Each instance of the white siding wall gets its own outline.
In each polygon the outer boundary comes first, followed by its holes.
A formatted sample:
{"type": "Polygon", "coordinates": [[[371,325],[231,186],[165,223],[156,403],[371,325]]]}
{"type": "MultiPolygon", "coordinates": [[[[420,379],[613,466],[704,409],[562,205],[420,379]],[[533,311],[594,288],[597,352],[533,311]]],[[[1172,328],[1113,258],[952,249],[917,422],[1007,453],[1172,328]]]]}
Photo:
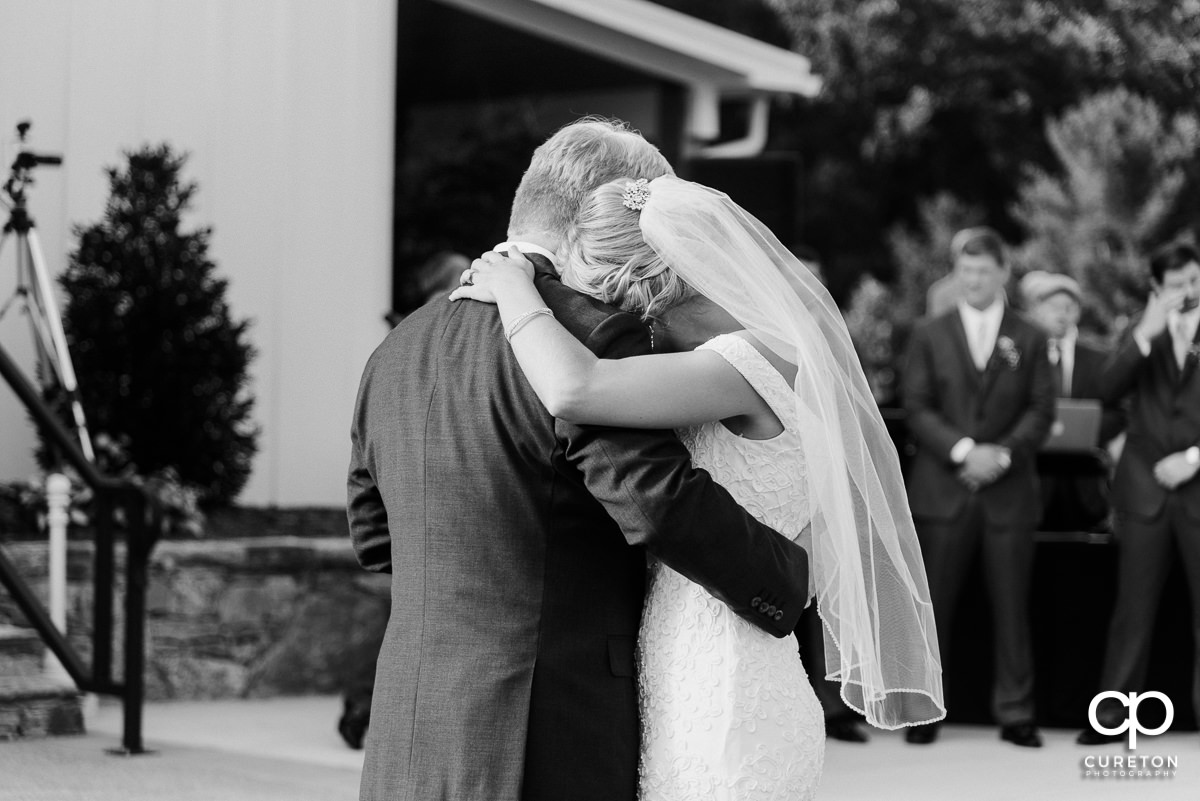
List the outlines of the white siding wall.
{"type": "MultiPolygon", "coordinates": [[[[184,177],[200,182],[191,224],[214,226],[212,253],[221,276],[229,278],[233,313],[254,320],[251,339],[260,353],[252,369],[261,450],[241,503],[282,505],[335,505],[343,503],[350,414],[361,366],[387,330],[380,316],[389,307],[395,62],[395,1],[380,0],[0,0],[0,131],[5,171],[15,152],[13,127],[19,119],[32,118],[34,148],[65,155],[62,169],[41,169],[30,203],[53,274],[64,268],[71,225],[98,220],[107,193],[103,167],[120,163],[122,150],[164,140],[191,154],[184,177]]],[[[0,386],[0,481],[32,474],[32,428],[6,386],[0,386]]],[[[12,310],[0,327],[0,342],[32,369],[30,336],[24,321],[12,310]]],[[[0,299],[12,292],[15,267],[10,244],[0,256],[0,299]]]]}

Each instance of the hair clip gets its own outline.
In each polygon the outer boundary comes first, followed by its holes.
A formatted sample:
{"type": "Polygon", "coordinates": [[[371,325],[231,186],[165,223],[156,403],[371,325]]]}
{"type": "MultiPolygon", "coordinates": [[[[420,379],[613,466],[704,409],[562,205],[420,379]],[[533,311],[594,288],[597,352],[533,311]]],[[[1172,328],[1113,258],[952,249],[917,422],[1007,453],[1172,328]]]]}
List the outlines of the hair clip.
{"type": "Polygon", "coordinates": [[[641,178],[627,184],[622,196],[623,205],[631,210],[640,211],[645,207],[650,197],[650,192],[647,179],[641,178]]]}

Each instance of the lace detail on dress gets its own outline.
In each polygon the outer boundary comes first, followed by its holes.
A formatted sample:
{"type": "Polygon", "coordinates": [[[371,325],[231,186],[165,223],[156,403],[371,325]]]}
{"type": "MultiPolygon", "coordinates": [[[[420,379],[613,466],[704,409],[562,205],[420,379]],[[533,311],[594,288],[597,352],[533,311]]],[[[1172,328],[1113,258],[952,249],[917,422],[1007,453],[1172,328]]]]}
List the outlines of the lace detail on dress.
{"type": "MultiPolygon", "coordinates": [[[[642,716],[641,801],[761,801],[772,799],[799,801],[813,798],[820,778],[824,749],[824,716],[803,669],[794,638],[776,639],[740,618],[700,587],[662,564],[653,563],[639,639],[639,689],[642,716]]],[[[811,550],[805,541],[809,510],[803,487],[806,468],[802,445],[790,425],[795,419],[794,392],[755,347],[735,335],[722,335],[701,346],[726,357],[768,403],[784,425],[782,434],[767,440],[751,440],[735,435],[719,423],[704,424],[679,432],[696,466],[706,469],[750,514],[811,550]]]]}

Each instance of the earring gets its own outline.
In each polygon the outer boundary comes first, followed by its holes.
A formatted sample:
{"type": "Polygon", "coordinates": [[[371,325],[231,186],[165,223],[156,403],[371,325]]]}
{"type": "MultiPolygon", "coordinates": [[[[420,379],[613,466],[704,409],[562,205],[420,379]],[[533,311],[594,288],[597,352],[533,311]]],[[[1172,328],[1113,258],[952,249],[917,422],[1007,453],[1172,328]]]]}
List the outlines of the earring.
{"type": "Polygon", "coordinates": [[[648,326],[650,341],[650,349],[652,353],[655,347],[654,320],[651,318],[648,322],[648,326]]]}

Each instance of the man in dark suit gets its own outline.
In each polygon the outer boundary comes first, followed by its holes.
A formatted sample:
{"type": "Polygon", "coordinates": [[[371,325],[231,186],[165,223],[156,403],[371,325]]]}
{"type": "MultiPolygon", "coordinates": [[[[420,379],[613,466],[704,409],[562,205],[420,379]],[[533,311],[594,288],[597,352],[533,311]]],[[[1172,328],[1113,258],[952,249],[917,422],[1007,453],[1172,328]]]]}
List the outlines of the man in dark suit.
{"type": "MultiPolygon", "coordinates": [[[[1102,401],[1101,378],[1108,354],[1079,340],[1078,325],[1082,310],[1082,293],[1078,282],[1065,274],[1033,271],[1021,278],[1020,293],[1031,318],[1048,335],[1048,354],[1057,397],[1102,401]]],[[[1106,527],[1109,514],[1107,454],[1102,450],[1123,428],[1123,412],[1117,403],[1103,403],[1101,423],[1094,454],[1041,453],[1038,457],[1043,513],[1039,529],[1049,531],[1092,531],[1106,527]]]]}
{"type": "MultiPolygon", "coordinates": [[[[803,549],[754,521],[706,473],[692,469],[688,452],[672,433],[564,425],[545,412],[507,344],[495,306],[434,301],[402,322],[373,354],[365,370],[355,411],[348,493],[351,536],[363,567],[392,574],[392,610],[379,660],[361,792],[362,799],[429,801],[633,801],[636,792],[639,733],[634,657],[648,552],[698,583],[741,615],[778,637],[792,633],[807,597],[807,561],[803,549]]],[[[559,321],[600,356],[619,357],[650,352],[650,335],[639,319],[565,288],[553,267],[554,256],[589,189],[622,176],[654,177],[671,171],[663,157],[640,136],[612,123],[588,121],[568,126],[538,148],[513,202],[509,241],[537,266],[536,285],[559,321]]]]}
{"type": "MultiPolygon", "coordinates": [[[[1161,593],[1176,547],[1190,588],[1193,632],[1200,647],[1200,454],[1200,254],[1187,244],[1172,244],[1157,252],[1150,261],[1153,290],[1145,310],[1129,338],[1111,358],[1103,376],[1105,397],[1129,400],[1127,439],[1114,476],[1112,494],[1119,535],[1117,599],[1110,627],[1101,679],[1101,690],[1144,692],[1149,662],[1151,639],[1161,593]]],[[[1127,717],[1128,710],[1116,703],[1099,705],[1097,718],[1108,729],[1127,717]]],[[[1078,735],[1080,744],[1096,744],[1117,738],[1088,729],[1078,735]]],[[[1200,656],[1195,660],[1192,701],[1200,718],[1200,656]]]]}
{"type": "MultiPolygon", "coordinates": [[[[1034,555],[1033,533],[1040,511],[1034,457],[1054,418],[1054,392],[1044,333],[1006,307],[1004,288],[1010,276],[1001,239],[987,227],[961,231],[953,240],[954,274],[963,297],[956,307],[919,325],[912,334],[903,376],[903,393],[909,428],[917,446],[908,481],[910,503],[922,547],[944,659],[947,654],[953,613],[972,558],[981,550],[995,628],[995,679],[991,703],[1004,740],[1032,748],[1042,745],[1035,721],[1033,664],[1028,600],[1034,555]]],[[[939,728],[935,724],[911,728],[905,736],[910,743],[925,744],[935,741],[939,728]]]]}

